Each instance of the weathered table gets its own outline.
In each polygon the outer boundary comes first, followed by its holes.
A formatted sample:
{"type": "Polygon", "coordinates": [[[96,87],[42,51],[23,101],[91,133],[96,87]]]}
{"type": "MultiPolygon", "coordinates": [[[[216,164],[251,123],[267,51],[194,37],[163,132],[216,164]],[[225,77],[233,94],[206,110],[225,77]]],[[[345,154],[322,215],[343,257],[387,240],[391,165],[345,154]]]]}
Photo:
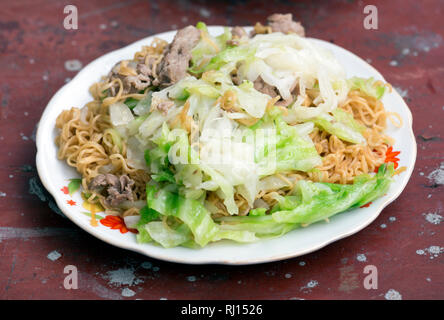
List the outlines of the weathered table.
{"type": "Polygon", "coordinates": [[[213,1],[211,5],[198,1],[68,1],[77,6],[79,15],[78,30],[64,30],[64,1],[23,0],[19,1],[3,1],[0,5],[0,96],[0,298],[5,299],[164,299],[216,299],[221,298],[244,299],[381,299],[388,298],[419,299],[444,298],[443,209],[444,144],[443,139],[444,93],[444,34],[444,1],[372,1],[378,10],[379,24],[377,30],[366,30],[363,26],[365,1],[304,1],[296,3],[251,1],[213,1]],[[53,94],[76,73],[79,62],[84,65],[105,53],[152,34],[182,27],[201,20],[213,25],[247,25],[262,21],[272,12],[291,12],[303,22],[309,36],[331,41],[354,52],[374,65],[405,98],[413,113],[419,153],[415,170],[409,184],[397,201],[384,210],[378,219],[362,231],[314,253],[287,261],[251,266],[188,266],[157,261],[138,254],[113,247],[94,238],[60,215],[59,210],[39,181],[35,166],[35,130],[43,109],[53,94]],[[66,290],[63,286],[65,265],[76,265],[80,274],[78,290],[66,290]],[[368,290],[363,287],[364,267],[370,264],[378,268],[378,290],[368,290]]]}

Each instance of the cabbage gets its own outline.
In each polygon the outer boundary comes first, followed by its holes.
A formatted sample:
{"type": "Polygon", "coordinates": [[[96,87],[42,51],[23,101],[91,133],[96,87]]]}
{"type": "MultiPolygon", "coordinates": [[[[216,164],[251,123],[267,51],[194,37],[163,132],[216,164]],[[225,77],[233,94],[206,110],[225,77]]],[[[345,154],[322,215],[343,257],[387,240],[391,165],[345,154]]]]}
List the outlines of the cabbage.
{"type": "Polygon", "coordinates": [[[298,120],[304,120],[316,117],[323,113],[332,111],[346,98],[348,91],[345,71],[331,53],[313,44],[310,40],[294,35],[284,35],[279,32],[265,35],[256,35],[242,50],[255,52],[254,56],[243,60],[238,71],[239,78],[254,81],[260,77],[266,83],[277,88],[281,97],[285,100],[290,100],[292,96],[292,89],[299,84],[299,97],[291,108],[291,114],[298,120]],[[319,91],[319,96],[314,102],[315,106],[309,108],[302,105],[306,94],[305,90],[317,87],[319,91]]]}
{"type": "Polygon", "coordinates": [[[152,137],[165,122],[173,118],[178,115],[181,110],[182,109],[173,107],[171,108],[166,116],[157,110],[153,111],[149,115],[143,122],[139,127],[138,131],[141,138],[147,140],[152,137]]]}
{"type": "Polygon", "coordinates": [[[152,96],[152,92],[150,90],[136,105],[132,110],[133,110],[134,114],[141,116],[144,115],[148,114],[150,112],[152,96]]]}
{"type": "Polygon", "coordinates": [[[297,177],[285,176],[289,181],[281,178],[279,173],[299,171],[310,172],[323,163],[310,136],[315,125],[345,141],[352,143],[367,143],[363,136],[366,127],[354,119],[353,115],[337,107],[346,97],[350,89],[380,98],[382,88],[370,80],[346,80],[344,70],[328,51],[318,48],[309,40],[297,36],[278,33],[259,35],[244,41],[235,47],[228,47],[226,43],[231,37],[229,30],[216,37],[210,36],[205,25],[200,22],[197,27],[201,30],[201,39],[193,51],[190,71],[196,76],[187,76],[173,85],[159,91],[149,92],[130,110],[126,105],[116,104],[110,107],[111,120],[114,126],[110,132],[116,145],[123,145],[119,138],[126,141],[128,163],[131,167],[148,170],[151,177],[146,189],[147,196],[146,205],[140,212],[140,220],[131,222],[138,229],[137,241],[150,242],[167,248],[181,246],[196,248],[204,246],[211,242],[226,239],[238,242],[252,242],[264,237],[277,237],[301,226],[325,219],[335,214],[366,203],[382,195],[389,187],[392,167],[382,166],[376,176],[364,175],[356,178],[352,185],[316,183],[307,180],[297,181],[297,177]],[[284,100],[297,99],[284,110],[270,105],[271,97],[254,89],[254,82],[260,77],[266,83],[275,87],[284,100]],[[215,204],[206,200],[209,192],[214,192],[221,200],[230,216],[213,220],[210,214],[220,212],[215,204]],[[260,191],[278,190],[284,188],[293,188],[286,197],[276,192],[271,195],[276,202],[272,207],[257,196],[260,191]],[[250,210],[247,216],[240,216],[234,195],[245,198],[250,210]],[[229,91],[236,97],[234,110],[223,109],[221,104],[229,91]],[[160,112],[159,103],[175,104],[166,112],[160,112]],[[233,83],[233,70],[241,81],[239,86],[233,83]],[[306,107],[308,91],[310,95],[310,106],[306,107]],[[296,87],[298,96],[292,96],[296,87]],[[192,123],[183,124],[184,118],[192,123]]]}
{"type": "MultiPolygon", "coordinates": [[[[357,126],[352,124],[352,126],[346,124],[337,120],[337,117],[334,117],[327,114],[324,114],[313,120],[314,123],[320,127],[325,131],[331,134],[335,135],[342,140],[350,142],[356,144],[361,144],[365,145],[366,141],[362,134],[356,130],[357,126]]],[[[342,118],[343,121],[347,121],[348,119],[342,118]]],[[[344,114],[340,114],[340,118],[345,115],[344,114]]],[[[352,122],[348,122],[349,124],[352,122]]]]}
{"type": "Polygon", "coordinates": [[[254,242],[258,240],[258,239],[255,234],[256,233],[246,230],[228,230],[223,228],[218,231],[218,232],[211,241],[216,241],[224,239],[231,240],[238,242],[245,243],[254,242]]]}
{"type": "Polygon", "coordinates": [[[122,102],[117,102],[109,106],[110,119],[113,126],[122,126],[126,125],[135,119],[130,109],[122,102]]]}
{"type": "Polygon", "coordinates": [[[208,31],[206,26],[204,22],[200,22],[195,26],[201,31],[201,39],[197,45],[193,49],[191,53],[191,61],[192,67],[190,68],[190,72],[197,73],[210,61],[213,56],[222,51],[227,47],[227,41],[231,39],[232,36],[229,28],[224,28],[224,33],[216,37],[211,36],[208,31]]]}
{"type": "Polygon", "coordinates": [[[147,206],[145,206],[140,210],[139,215],[140,213],[140,218],[138,222],[135,226],[137,228],[138,232],[136,239],[139,243],[147,243],[152,241],[152,239],[145,227],[146,224],[152,221],[158,220],[159,218],[159,213],[154,210],[151,209],[147,206]]]}
{"type": "Polygon", "coordinates": [[[186,242],[191,240],[191,234],[189,228],[184,224],[180,225],[178,228],[174,229],[168,226],[164,223],[160,221],[154,221],[146,224],[144,227],[148,234],[150,235],[151,239],[163,246],[163,247],[168,248],[175,247],[181,245],[186,242]]]}
{"type": "Polygon", "coordinates": [[[359,90],[368,96],[375,98],[379,100],[382,98],[386,91],[387,87],[382,81],[378,81],[371,77],[367,79],[358,77],[355,77],[348,79],[348,84],[351,90],[359,90]]]}
{"type": "Polygon", "coordinates": [[[141,125],[146,119],[148,116],[148,114],[146,114],[142,116],[135,117],[135,119],[130,122],[127,126],[128,131],[129,135],[136,135],[138,132],[141,125]]]}
{"type": "MultiPolygon", "coordinates": [[[[126,226],[129,228],[136,228],[138,223],[140,220],[140,215],[132,215],[130,216],[126,216],[123,218],[126,226]]],[[[130,207],[132,207],[131,205],[130,207]]]]}
{"type": "Polygon", "coordinates": [[[201,79],[213,84],[214,85],[233,85],[233,83],[230,75],[232,72],[236,67],[236,63],[234,62],[230,62],[216,70],[211,70],[207,71],[202,74],[201,79]]]}
{"type": "Polygon", "coordinates": [[[254,156],[255,152],[255,148],[251,141],[242,141],[243,132],[235,122],[231,120],[216,106],[209,112],[202,129],[199,141],[201,146],[200,153],[199,166],[206,175],[208,175],[213,183],[207,184],[209,188],[213,188],[214,184],[220,187],[220,196],[224,201],[225,206],[230,214],[238,214],[238,209],[234,201],[235,186],[238,186],[237,191],[241,193],[251,205],[257,192],[256,186],[259,178],[254,156]]]}
{"type": "Polygon", "coordinates": [[[248,216],[224,217],[218,219],[221,224],[220,226],[221,230],[240,231],[246,231],[254,233],[258,237],[275,237],[280,236],[299,226],[293,223],[281,223],[274,221],[271,215],[250,215],[248,216]]]}
{"type": "Polygon", "coordinates": [[[220,52],[211,59],[208,65],[197,70],[193,69],[193,72],[198,73],[204,72],[210,70],[218,70],[225,65],[229,63],[236,63],[250,59],[254,57],[255,50],[250,48],[246,46],[241,46],[237,47],[230,47],[220,52]]]}
{"type": "Polygon", "coordinates": [[[366,175],[358,177],[352,185],[347,185],[323,183],[316,183],[309,181],[305,181],[299,185],[302,201],[292,208],[285,208],[285,210],[277,210],[272,215],[273,220],[280,223],[299,223],[310,224],[328,218],[333,215],[355,207],[361,206],[385,194],[389,187],[394,170],[392,164],[388,165],[384,164],[379,169],[377,174],[373,177],[366,175]]]}
{"type": "Polygon", "coordinates": [[[258,91],[254,89],[252,83],[245,82],[239,86],[227,86],[223,89],[228,90],[232,90],[236,92],[239,105],[250,115],[255,118],[262,118],[265,112],[268,102],[271,98],[269,96],[258,91]]]}
{"type": "Polygon", "coordinates": [[[144,138],[148,138],[152,136],[161,126],[164,122],[165,118],[160,112],[156,110],[149,115],[139,127],[139,134],[144,138]]]}
{"type": "Polygon", "coordinates": [[[208,212],[202,204],[198,201],[190,199],[186,199],[174,193],[169,192],[164,189],[157,190],[155,186],[151,186],[147,185],[147,201],[148,207],[158,212],[163,215],[169,216],[173,216],[181,220],[191,231],[194,237],[194,241],[201,246],[204,246],[214,238],[218,231],[218,227],[211,218],[208,212]]]}
{"type": "Polygon", "coordinates": [[[108,133],[111,135],[113,142],[113,144],[119,148],[120,152],[122,152],[123,145],[122,144],[122,138],[119,132],[116,130],[112,128],[109,128],[104,131],[104,134],[108,133]]]}
{"type": "MultiPolygon", "coordinates": [[[[171,147],[176,141],[176,137],[182,134],[171,133],[166,123],[165,122],[162,126],[161,134],[157,136],[157,138],[152,141],[158,146],[155,148],[150,148],[145,151],[144,155],[146,163],[150,170],[151,177],[154,181],[161,182],[167,181],[172,183],[176,183],[175,177],[173,172],[171,171],[170,164],[169,154],[171,147]]],[[[182,131],[184,130],[176,129],[182,131]]]]}
{"type": "Polygon", "coordinates": [[[196,79],[195,77],[190,76],[184,78],[177,83],[173,86],[168,88],[168,97],[171,99],[184,100],[184,97],[187,98],[192,94],[197,94],[205,96],[212,98],[217,98],[220,94],[218,90],[209,83],[205,81],[200,79],[196,79]]]}
{"type": "Polygon", "coordinates": [[[128,165],[129,165],[134,168],[137,169],[147,170],[148,168],[146,165],[144,157],[144,147],[139,141],[136,137],[132,136],[127,139],[127,147],[126,151],[127,161],[128,165]]]}
{"type": "Polygon", "coordinates": [[[366,127],[365,126],[354,119],[353,115],[346,111],[342,109],[338,108],[339,109],[335,109],[332,113],[335,119],[340,122],[348,126],[352,129],[357,132],[363,133],[366,129],[366,127]]]}
{"type": "Polygon", "coordinates": [[[258,237],[280,236],[298,227],[320,221],[351,208],[359,207],[383,195],[388,190],[394,170],[392,164],[387,165],[383,164],[380,168],[376,176],[363,175],[356,178],[355,183],[351,185],[347,185],[324,183],[317,183],[301,180],[298,184],[297,194],[283,197],[281,196],[277,205],[272,211],[272,215],[264,215],[265,209],[262,208],[251,210],[249,216],[223,217],[216,219],[220,224],[221,230],[240,231],[247,231],[252,232],[258,237]]]}
{"type": "Polygon", "coordinates": [[[269,175],[274,173],[293,170],[308,171],[323,163],[311,139],[309,139],[307,127],[295,127],[288,125],[279,114],[274,120],[276,132],[275,141],[268,140],[262,149],[256,148],[256,159],[262,169],[262,175],[269,175]],[[306,133],[306,136],[299,133],[306,133]]]}

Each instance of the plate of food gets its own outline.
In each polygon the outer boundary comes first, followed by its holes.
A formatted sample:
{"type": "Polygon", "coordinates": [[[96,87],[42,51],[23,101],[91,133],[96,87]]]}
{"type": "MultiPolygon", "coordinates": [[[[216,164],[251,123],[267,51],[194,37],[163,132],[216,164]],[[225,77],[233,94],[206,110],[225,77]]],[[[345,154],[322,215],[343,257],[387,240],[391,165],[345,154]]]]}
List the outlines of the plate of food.
{"type": "Polygon", "coordinates": [[[90,63],[54,95],[42,115],[37,132],[37,169],[42,182],[65,215],[81,228],[107,243],[163,260],[184,263],[252,264],[286,259],[315,251],[330,243],[358,232],[374,221],[385,207],[397,198],[405,187],[413,170],[416,157],[416,144],[412,129],[412,114],[402,98],[373,67],[349,51],[326,41],[305,37],[303,26],[292,20],[291,14],[273,14],[267,20],[266,26],[258,23],[253,27],[207,26],[203,23],[149,37],[107,54],[90,63]]]}

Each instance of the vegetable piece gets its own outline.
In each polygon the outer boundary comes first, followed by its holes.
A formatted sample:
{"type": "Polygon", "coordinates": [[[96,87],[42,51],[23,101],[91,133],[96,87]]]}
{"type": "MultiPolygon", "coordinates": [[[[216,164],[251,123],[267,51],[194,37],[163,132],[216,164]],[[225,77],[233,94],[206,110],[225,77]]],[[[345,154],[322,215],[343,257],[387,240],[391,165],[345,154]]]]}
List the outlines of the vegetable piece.
{"type": "Polygon", "coordinates": [[[262,118],[265,112],[268,103],[270,99],[269,96],[258,91],[253,88],[253,84],[250,82],[245,82],[239,86],[228,86],[224,89],[228,90],[232,90],[236,93],[239,104],[247,113],[253,117],[258,119],[262,118]]]}
{"type": "Polygon", "coordinates": [[[174,229],[168,226],[164,223],[160,221],[153,221],[145,225],[146,230],[152,239],[166,248],[176,247],[186,242],[191,240],[191,234],[189,229],[183,224],[178,227],[179,228],[174,229]]]}
{"type": "Polygon", "coordinates": [[[109,133],[111,135],[114,145],[115,145],[119,148],[120,152],[122,152],[123,146],[122,142],[122,138],[118,131],[113,128],[109,128],[105,130],[104,133],[105,134],[109,133]]]}
{"type": "MultiPolygon", "coordinates": [[[[331,134],[335,135],[342,140],[356,144],[361,144],[365,145],[367,143],[361,132],[346,124],[342,122],[337,121],[337,118],[334,117],[327,114],[323,114],[312,121],[316,124],[316,125],[320,127],[325,131],[331,134]]],[[[344,113],[339,115],[344,116],[344,113]]],[[[354,127],[358,127],[355,124],[354,127]]]]}
{"type": "Polygon", "coordinates": [[[265,216],[267,209],[265,208],[255,208],[257,209],[253,209],[249,212],[249,216],[265,216]]]}
{"type": "Polygon", "coordinates": [[[262,170],[262,175],[269,175],[278,172],[293,170],[308,171],[321,164],[322,162],[321,158],[318,154],[312,140],[307,136],[299,135],[299,133],[308,132],[304,127],[294,127],[287,124],[279,114],[274,119],[276,131],[276,138],[274,142],[270,138],[264,146],[265,151],[256,147],[256,161],[259,163],[262,170]]]}
{"type": "Polygon", "coordinates": [[[131,110],[137,115],[142,116],[148,114],[149,114],[151,106],[152,96],[152,92],[150,91],[139,101],[137,101],[137,103],[133,109],[131,110]]]}
{"type": "Polygon", "coordinates": [[[71,195],[77,191],[80,187],[82,182],[82,179],[78,178],[72,178],[74,179],[70,179],[70,181],[68,185],[68,191],[70,195],[71,195]]]}
{"type": "Polygon", "coordinates": [[[200,30],[201,34],[201,38],[198,44],[194,48],[191,53],[192,57],[191,62],[192,67],[190,68],[190,72],[195,73],[200,73],[203,68],[208,64],[213,56],[224,50],[227,46],[227,41],[231,39],[232,36],[229,28],[224,28],[224,32],[220,35],[216,37],[210,35],[206,26],[204,22],[200,22],[196,24],[196,28],[200,30]]]}
{"type": "Polygon", "coordinates": [[[274,221],[278,222],[310,224],[326,218],[354,207],[360,206],[369,202],[384,194],[389,187],[394,170],[392,164],[388,165],[383,164],[380,168],[377,174],[373,177],[366,175],[356,178],[355,182],[351,185],[347,185],[323,183],[315,183],[307,181],[303,184],[299,184],[301,194],[312,194],[309,196],[303,196],[301,203],[297,205],[292,209],[277,211],[272,214],[274,221]],[[307,188],[312,188],[312,190],[307,190],[307,188]]]}
{"type": "Polygon", "coordinates": [[[126,125],[135,119],[131,111],[126,104],[125,104],[121,102],[117,102],[109,106],[109,110],[111,122],[114,126],[119,126],[126,125]]]}
{"type": "Polygon", "coordinates": [[[221,230],[240,231],[247,231],[252,232],[258,237],[273,237],[280,236],[290,231],[299,225],[292,223],[282,223],[276,222],[270,214],[265,216],[238,216],[222,217],[217,220],[221,222],[220,226],[221,230]]]}
{"type": "Polygon", "coordinates": [[[131,110],[136,107],[136,106],[139,102],[140,101],[134,98],[130,97],[128,98],[124,101],[124,105],[125,103],[131,110]]]}
{"type": "Polygon", "coordinates": [[[159,213],[154,210],[150,209],[148,206],[144,206],[139,212],[140,216],[140,220],[139,221],[136,225],[136,229],[138,230],[138,235],[137,233],[136,240],[140,243],[147,243],[152,241],[152,239],[145,227],[146,224],[152,221],[158,220],[160,215],[159,214],[159,213]]]}
{"type": "Polygon", "coordinates": [[[154,181],[161,182],[166,182],[176,183],[174,175],[169,166],[170,164],[168,156],[170,149],[174,142],[175,141],[170,139],[170,130],[165,122],[162,126],[161,134],[156,140],[155,138],[153,142],[157,144],[157,147],[155,148],[145,150],[144,157],[147,165],[150,169],[151,177],[154,181]]]}
{"type": "Polygon", "coordinates": [[[218,232],[218,227],[211,218],[209,213],[199,201],[190,199],[186,199],[175,193],[167,191],[165,188],[159,190],[154,186],[148,184],[146,189],[147,195],[147,201],[148,207],[158,212],[163,215],[169,216],[173,216],[181,220],[191,231],[194,237],[194,241],[201,246],[204,246],[214,238],[218,232]]]}
{"type": "Polygon", "coordinates": [[[137,117],[129,123],[127,127],[129,136],[130,135],[134,135],[137,134],[141,125],[146,119],[148,116],[148,114],[144,114],[146,115],[139,116],[137,117]]]}
{"type": "Polygon", "coordinates": [[[333,109],[332,113],[335,119],[340,122],[348,126],[354,130],[358,132],[363,133],[366,129],[366,127],[362,124],[355,120],[352,114],[342,109],[339,108],[334,110],[333,109]]]}
{"type": "Polygon", "coordinates": [[[368,78],[353,77],[353,78],[348,79],[348,84],[351,90],[359,90],[363,93],[371,97],[375,98],[379,100],[382,98],[385,93],[387,88],[385,84],[381,80],[376,80],[372,77],[368,78]]]}
{"type": "Polygon", "coordinates": [[[231,63],[236,63],[245,60],[253,58],[255,51],[250,48],[246,47],[229,47],[215,55],[210,61],[209,64],[199,69],[192,69],[192,73],[199,73],[204,72],[210,70],[217,70],[226,64],[231,63]]]}

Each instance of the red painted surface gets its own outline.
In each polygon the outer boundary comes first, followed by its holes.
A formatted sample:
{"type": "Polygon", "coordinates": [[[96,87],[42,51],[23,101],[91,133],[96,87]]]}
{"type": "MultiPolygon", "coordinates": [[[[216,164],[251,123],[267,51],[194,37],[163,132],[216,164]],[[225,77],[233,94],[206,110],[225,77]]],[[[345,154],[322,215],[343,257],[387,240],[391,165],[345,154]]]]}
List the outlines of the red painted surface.
{"type": "Polygon", "coordinates": [[[19,1],[3,1],[0,5],[0,147],[0,299],[126,299],[121,291],[129,287],[139,299],[181,298],[198,299],[221,298],[244,299],[288,299],[293,298],[316,299],[383,299],[388,289],[395,289],[405,299],[444,298],[443,254],[432,255],[425,249],[434,246],[444,246],[443,223],[434,224],[425,219],[427,212],[443,216],[443,187],[427,177],[430,173],[439,168],[444,159],[443,127],[444,105],[444,39],[443,1],[372,1],[379,11],[379,30],[363,29],[365,1],[303,1],[295,3],[251,1],[228,2],[216,1],[206,5],[201,1],[118,1],[114,0],[64,1],[23,0],[19,1]],[[35,144],[33,140],[36,125],[49,99],[76,72],[66,71],[64,61],[77,59],[84,65],[101,55],[152,34],[178,28],[202,20],[210,24],[245,25],[264,20],[271,12],[291,12],[304,23],[309,36],[331,41],[370,61],[392,85],[403,92],[412,111],[418,144],[417,164],[410,182],[399,199],[383,211],[379,218],[363,231],[309,255],[285,261],[252,266],[192,266],[166,263],[113,247],[92,237],[59,214],[53,200],[40,185],[35,168],[35,144]],[[63,7],[74,3],[79,9],[79,29],[68,31],[63,28],[63,7]],[[65,265],[76,265],[80,275],[78,290],[63,289],[65,265]],[[378,268],[379,281],[377,290],[365,290],[363,269],[368,263],[378,268]],[[62,255],[56,261],[50,260],[46,255],[55,250],[62,255]],[[367,261],[359,261],[358,254],[364,254],[367,261]],[[315,287],[306,286],[311,280],[315,287]]]}

